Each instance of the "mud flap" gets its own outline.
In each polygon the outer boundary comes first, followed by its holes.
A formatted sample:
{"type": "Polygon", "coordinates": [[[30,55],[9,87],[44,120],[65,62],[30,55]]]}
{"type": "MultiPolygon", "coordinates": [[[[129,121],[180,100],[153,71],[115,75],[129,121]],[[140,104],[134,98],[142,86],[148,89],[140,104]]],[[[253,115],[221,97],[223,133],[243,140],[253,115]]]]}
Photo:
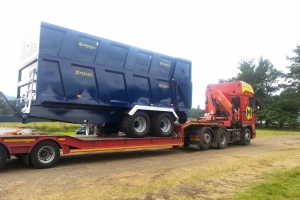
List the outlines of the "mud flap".
{"type": "Polygon", "coordinates": [[[193,133],[189,135],[189,137],[187,147],[189,149],[195,149],[200,150],[201,147],[200,142],[200,134],[198,133],[193,133]]]}
{"type": "Polygon", "coordinates": [[[26,154],[22,154],[20,158],[21,158],[21,160],[25,165],[29,166],[30,162],[29,164],[29,155],[31,154],[27,153],[26,154]]]}
{"type": "Polygon", "coordinates": [[[216,140],[212,142],[211,147],[217,148],[217,141],[216,140]]]}

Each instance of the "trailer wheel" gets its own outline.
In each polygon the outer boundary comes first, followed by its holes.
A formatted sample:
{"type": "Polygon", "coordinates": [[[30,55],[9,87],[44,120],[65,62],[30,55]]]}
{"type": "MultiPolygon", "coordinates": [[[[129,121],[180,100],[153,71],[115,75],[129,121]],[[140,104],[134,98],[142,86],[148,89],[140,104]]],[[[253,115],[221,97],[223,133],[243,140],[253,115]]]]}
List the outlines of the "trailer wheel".
{"type": "Polygon", "coordinates": [[[187,122],[187,118],[185,117],[183,118],[179,118],[178,121],[180,124],[183,124],[187,122]]]}
{"type": "Polygon", "coordinates": [[[0,169],[2,169],[6,163],[7,159],[7,155],[6,151],[4,147],[0,145],[0,169]]]}
{"type": "Polygon", "coordinates": [[[218,131],[217,136],[217,148],[222,149],[226,148],[228,143],[228,137],[227,132],[224,128],[220,128],[218,131]]]}
{"type": "Polygon", "coordinates": [[[211,146],[212,140],[212,134],[209,128],[205,127],[203,127],[201,131],[200,138],[200,146],[202,150],[206,150],[211,146]]]}
{"type": "Polygon", "coordinates": [[[246,146],[250,144],[251,138],[251,132],[249,128],[244,128],[243,131],[243,138],[240,142],[240,144],[244,145],[246,146]]]}
{"type": "Polygon", "coordinates": [[[182,112],[178,112],[175,114],[177,114],[179,118],[178,117],[178,122],[181,124],[183,124],[187,122],[188,117],[186,113],[182,112]]]}
{"type": "Polygon", "coordinates": [[[144,112],[137,112],[131,116],[129,115],[124,116],[122,122],[122,128],[125,134],[128,136],[140,138],[146,136],[148,133],[150,129],[150,120],[148,115],[144,112]]]}
{"type": "Polygon", "coordinates": [[[107,123],[98,125],[97,126],[99,133],[101,133],[107,135],[111,135],[113,133],[117,133],[121,130],[119,126],[118,127],[118,123],[107,123]]]}
{"type": "Polygon", "coordinates": [[[30,161],[33,166],[37,168],[48,168],[52,167],[58,162],[60,155],[60,151],[59,147],[55,142],[51,141],[43,141],[34,146],[34,147],[30,155],[30,161]]]}
{"type": "Polygon", "coordinates": [[[172,133],[174,129],[174,121],[172,117],[169,113],[158,113],[154,115],[153,116],[151,119],[151,133],[152,133],[158,136],[164,136],[162,137],[170,136],[172,133]]]}

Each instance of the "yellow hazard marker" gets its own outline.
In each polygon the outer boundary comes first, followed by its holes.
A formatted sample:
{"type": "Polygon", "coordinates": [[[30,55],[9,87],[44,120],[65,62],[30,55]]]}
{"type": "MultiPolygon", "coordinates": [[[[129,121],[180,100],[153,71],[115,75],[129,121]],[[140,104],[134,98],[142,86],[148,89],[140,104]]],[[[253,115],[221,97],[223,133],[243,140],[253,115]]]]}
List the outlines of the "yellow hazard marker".
{"type": "Polygon", "coordinates": [[[246,116],[247,120],[251,120],[252,118],[252,111],[251,107],[247,106],[246,109],[246,116]]]}

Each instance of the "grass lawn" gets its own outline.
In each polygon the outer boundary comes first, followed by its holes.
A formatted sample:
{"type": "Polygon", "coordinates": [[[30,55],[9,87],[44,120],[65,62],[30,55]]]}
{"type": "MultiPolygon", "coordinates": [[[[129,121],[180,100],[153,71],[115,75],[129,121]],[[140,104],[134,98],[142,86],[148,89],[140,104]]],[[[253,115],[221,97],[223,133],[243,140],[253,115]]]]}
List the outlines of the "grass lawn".
{"type": "Polygon", "coordinates": [[[79,128],[79,124],[66,123],[58,122],[35,122],[26,124],[18,123],[0,123],[0,127],[14,127],[14,128],[18,127],[31,128],[37,130],[35,131],[44,132],[58,133],[67,134],[71,134],[71,133],[75,134],[75,130],[79,128]]]}
{"type": "Polygon", "coordinates": [[[300,199],[300,167],[295,168],[295,169],[288,171],[271,174],[264,177],[264,181],[261,183],[254,183],[249,189],[242,193],[235,195],[233,199],[236,200],[263,200],[279,200],[283,199],[298,200],[300,199]]]}
{"type": "Polygon", "coordinates": [[[300,130],[275,130],[261,129],[257,129],[257,134],[256,134],[258,138],[263,137],[270,136],[274,136],[291,135],[300,135],[300,130]]]}
{"type": "MultiPolygon", "coordinates": [[[[60,122],[35,122],[33,123],[24,124],[20,123],[0,123],[0,127],[23,127],[35,129],[36,131],[47,132],[63,134],[70,135],[75,135],[75,130],[79,128],[79,124],[66,123],[60,122]]],[[[292,135],[300,135],[300,130],[289,130],[261,129],[257,129],[257,138],[269,136],[292,135]]]]}
{"type": "Polygon", "coordinates": [[[67,135],[72,136],[77,135],[75,133],[75,129],[74,131],[68,131],[62,132],[63,131],[55,132],[54,133],[63,135],[67,135]]]}
{"type": "MultiPolygon", "coordinates": [[[[297,167],[288,171],[279,171],[271,172],[267,174],[262,177],[262,181],[256,182],[251,183],[248,189],[242,192],[237,192],[233,197],[234,200],[250,200],[248,199],[263,200],[292,199],[300,199],[300,167],[297,167]]],[[[23,127],[32,128],[38,131],[55,133],[72,136],[75,135],[75,130],[79,128],[79,124],[75,124],[56,122],[38,122],[34,123],[25,124],[17,123],[0,123],[0,127],[23,127]]],[[[296,135],[300,135],[300,130],[277,130],[257,129],[257,138],[268,137],[273,136],[296,135]]]]}

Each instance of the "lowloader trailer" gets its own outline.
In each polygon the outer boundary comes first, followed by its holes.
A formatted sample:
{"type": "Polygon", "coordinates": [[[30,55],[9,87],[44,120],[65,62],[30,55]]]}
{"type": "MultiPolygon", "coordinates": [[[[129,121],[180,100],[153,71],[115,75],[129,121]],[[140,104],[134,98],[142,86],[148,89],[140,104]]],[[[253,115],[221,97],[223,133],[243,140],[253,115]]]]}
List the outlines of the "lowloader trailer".
{"type": "Polygon", "coordinates": [[[53,166],[58,162],[61,153],[65,154],[83,152],[91,152],[113,150],[131,149],[156,147],[177,146],[183,146],[183,137],[175,135],[171,137],[155,137],[133,138],[129,138],[125,136],[119,137],[98,137],[93,135],[91,136],[69,136],[57,134],[50,134],[46,135],[42,134],[38,135],[0,135],[0,168],[4,167],[7,160],[13,155],[23,161],[26,165],[30,164],[37,168],[48,168],[53,166]]]}
{"type": "Polygon", "coordinates": [[[37,168],[48,168],[53,166],[58,162],[61,153],[65,154],[81,152],[91,152],[112,150],[133,149],[167,147],[183,147],[196,150],[206,150],[211,147],[222,149],[226,148],[228,143],[232,143],[245,145],[249,145],[251,140],[256,137],[256,130],[255,126],[256,118],[256,110],[258,106],[258,102],[254,98],[253,88],[248,84],[241,81],[236,82],[213,84],[207,85],[205,115],[194,121],[187,122],[183,124],[175,123],[174,130],[171,136],[165,137],[156,137],[152,134],[142,138],[129,137],[125,135],[117,137],[110,136],[98,137],[95,135],[85,136],[69,136],[57,134],[31,133],[33,135],[0,135],[0,168],[4,167],[7,160],[14,156],[20,159],[26,164],[30,164],[37,168]]]}
{"type": "Polygon", "coordinates": [[[17,89],[17,106],[21,109],[15,109],[0,91],[1,95],[14,111],[14,116],[0,116],[0,122],[20,122],[25,123],[43,120],[83,124],[94,124],[98,131],[95,135],[73,136],[39,133],[31,133],[27,135],[0,135],[0,169],[4,166],[7,160],[14,156],[38,168],[46,168],[54,166],[59,159],[61,153],[89,152],[111,150],[173,146],[179,146],[199,150],[205,150],[211,147],[223,149],[230,142],[248,145],[251,139],[256,138],[256,112],[258,104],[251,86],[243,81],[238,81],[227,83],[209,84],[206,89],[205,115],[200,117],[194,121],[187,122],[192,103],[192,62],[184,59],[161,54],[77,31],[42,22],[38,28],[23,42],[22,61],[19,70],[17,89]],[[122,133],[123,136],[113,137],[112,133],[122,133]]]}

